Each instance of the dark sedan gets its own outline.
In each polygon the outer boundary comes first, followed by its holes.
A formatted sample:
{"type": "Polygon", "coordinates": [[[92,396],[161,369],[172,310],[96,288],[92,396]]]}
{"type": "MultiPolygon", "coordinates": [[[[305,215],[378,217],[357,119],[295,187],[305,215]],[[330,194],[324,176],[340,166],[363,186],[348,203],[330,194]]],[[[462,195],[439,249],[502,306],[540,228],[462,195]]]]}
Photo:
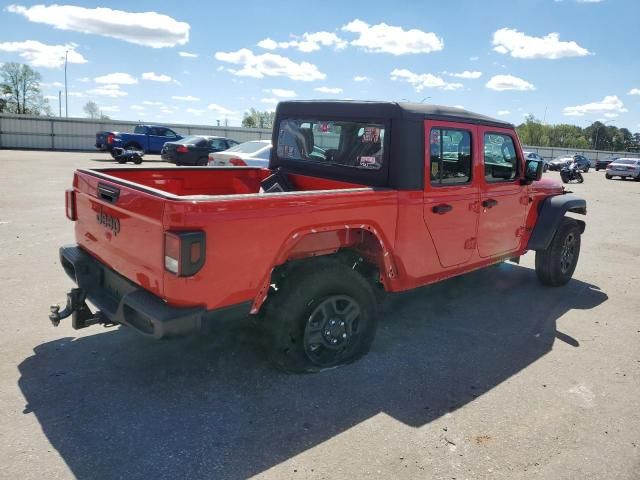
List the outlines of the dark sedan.
{"type": "Polygon", "coordinates": [[[595,166],[595,170],[598,171],[601,169],[606,169],[608,166],[610,164],[618,159],[618,157],[609,157],[607,158],[601,159],[597,159],[596,162],[595,166]]]}
{"type": "Polygon", "coordinates": [[[582,155],[568,155],[556,158],[549,162],[549,170],[558,171],[572,163],[575,162],[578,164],[578,169],[586,173],[590,167],[590,162],[587,158],[582,155]]]}
{"type": "Polygon", "coordinates": [[[238,144],[238,142],[227,138],[214,136],[193,135],[182,139],[178,141],[165,143],[161,152],[161,158],[165,161],[173,163],[177,165],[190,165],[203,166],[207,165],[209,153],[224,151],[238,144]]]}

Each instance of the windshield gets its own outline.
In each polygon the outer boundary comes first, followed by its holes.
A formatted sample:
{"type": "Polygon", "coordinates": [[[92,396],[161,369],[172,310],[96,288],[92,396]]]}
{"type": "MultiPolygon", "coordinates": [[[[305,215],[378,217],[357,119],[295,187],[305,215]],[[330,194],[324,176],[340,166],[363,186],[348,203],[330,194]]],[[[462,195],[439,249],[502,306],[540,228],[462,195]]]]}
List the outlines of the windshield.
{"type": "Polygon", "coordinates": [[[204,137],[200,136],[187,136],[179,141],[180,143],[185,144],[189,144],[194,145],[205,140],[204,137]]]}
{"type": "Polygon", "coordinates": [[[269,145],[269,142],[257,141],[248,141],[250,142],[245,142],[235,146],[225,151],[229,152],[248,153],[248,154],[257,152],[259,150],[269,145]]]}
{"type": "Polygon", "coordinates": [[[304,162],[316,162],[365,169],[377,170],[382,167],[384,150],[384,138],[385,130],[384,125],[373,122],[361,122],[309,119],[290,119],[282,119],[279,125],[277,153],[279,158],[304,162]]]}

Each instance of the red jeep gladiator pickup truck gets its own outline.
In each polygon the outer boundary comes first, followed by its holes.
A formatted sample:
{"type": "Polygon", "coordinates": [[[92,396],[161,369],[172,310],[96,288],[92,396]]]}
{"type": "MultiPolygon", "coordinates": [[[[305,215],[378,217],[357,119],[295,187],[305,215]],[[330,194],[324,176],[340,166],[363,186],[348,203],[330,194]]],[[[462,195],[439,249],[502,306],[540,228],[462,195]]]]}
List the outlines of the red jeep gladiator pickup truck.
{"type": "Polygon", "coordinates": [[[69,293],[64,311],[52,305],[50,319],[56,326],[63,317],[72,316],[74,329],[98,323],[125,325],[154,338],[205,332],[214,322],[253,315],[262,327],[272,362],[282,369],[300,372],[316,371],[354,361],[367,352],[375,336],[381,293],[412,289],[536,251],[536,274],[545,285],[558,286],[569,282],[576,266],[585,222],[564,215],[568,212],[586,215],[586,201],[565,193],[559,183],[541,179],[542,163],[525,159],[513,125],[459,109],[428,105],[384,102],[292,101],[278,104],[269,168],[239,167],[107,169],[80,169],[75,172],[72,189],[66,192],[66,216],[74,222],[77,245],[63,246],[59,253],[64,270],[79,285],[69,293]],[[100,311],[93,313],[86,304],[87,299],[100,311]]]}

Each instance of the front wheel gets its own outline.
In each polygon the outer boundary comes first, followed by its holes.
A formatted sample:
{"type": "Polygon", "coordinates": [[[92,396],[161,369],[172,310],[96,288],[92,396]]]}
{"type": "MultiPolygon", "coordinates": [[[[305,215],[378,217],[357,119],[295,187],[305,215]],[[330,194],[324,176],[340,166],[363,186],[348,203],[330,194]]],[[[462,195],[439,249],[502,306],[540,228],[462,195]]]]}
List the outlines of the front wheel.
{"type": "Polygon", "coordinates": [[[553,286],[559,286],[564,285],[571,279],[577,265],[580,250],[581,240],[581,230],[578,223],[574,220],[569,218],[565,218],[556,233],[551,243],[547,249],[543,251],[537,251],[535,259],[535,270],[539,279],[544,285],[553,286]]]}
{"type": "Polygon", "coordinates": [[[577,183],[583,183],[584,181],[584,179],[581,173],[580,172],[576,172],[576,177],[577,183]]]}
{"type": "Polygon", "coordinates": [[[273,364],[278,368],[286,371],[302,373],[316,372],[350,363],[360,358],[368,352],[375,336],[378,314],[377,301],[371,285],[364,277],[346,265],[330,259],[319,259],[300,268],[284,280],[284,284],[274,293],[274,297],[265,307],[269,356],[273,364]]]}
{"type": "Polygon", "coordinates": [[[605,173],[605,178],[608,179],[612,179],[612,175],[611,175],[607,173],[606,175],[605,173]]]}

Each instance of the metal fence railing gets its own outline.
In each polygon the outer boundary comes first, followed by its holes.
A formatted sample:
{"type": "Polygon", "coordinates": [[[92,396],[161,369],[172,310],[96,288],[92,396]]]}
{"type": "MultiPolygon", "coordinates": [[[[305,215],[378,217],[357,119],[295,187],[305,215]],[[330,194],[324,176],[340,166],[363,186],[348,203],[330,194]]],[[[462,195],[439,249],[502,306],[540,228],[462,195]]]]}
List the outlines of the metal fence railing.
{"type": "MultiPolygon", "coordinates": [[[[101,131],[124,131],[131,132],[139,122],[69,118],[46,117],[6,114],[0,114],[0,148],[36,149],[74,151],[88,151],[95,149],[95,133],[101,131]]],[[[241,142],[251,140],[271,138],[271,130],[267,129],[215,126],[162,123],[166,126],[185,136],[194,134],[211,135],[227,137],[241,142]]]]}
{"type": "MultiPolygon", "coordinates": [[[[95,134],[99,131],[131,131],[140,122],[48,117],[7,114],[0,114],[0,148],[34,149],[74,151],[90,151],[95,149],[95,134]]],[[[164,125],[183,135],[197,134],[223,136],[242,142],[242,141],[271,138],[271,130],[267,129],[181,124],[168,123],[164,125]]],[[[524,146],[525,150],[534,151],[548,159],[563,155],[579,153],[587,157],[593,163],[600,158],[617,157],[640,158],[640,153],[601,151],[552,147],[524,146]]],[[[327,142],[334,139],[326,138],[327,142]]]]}

